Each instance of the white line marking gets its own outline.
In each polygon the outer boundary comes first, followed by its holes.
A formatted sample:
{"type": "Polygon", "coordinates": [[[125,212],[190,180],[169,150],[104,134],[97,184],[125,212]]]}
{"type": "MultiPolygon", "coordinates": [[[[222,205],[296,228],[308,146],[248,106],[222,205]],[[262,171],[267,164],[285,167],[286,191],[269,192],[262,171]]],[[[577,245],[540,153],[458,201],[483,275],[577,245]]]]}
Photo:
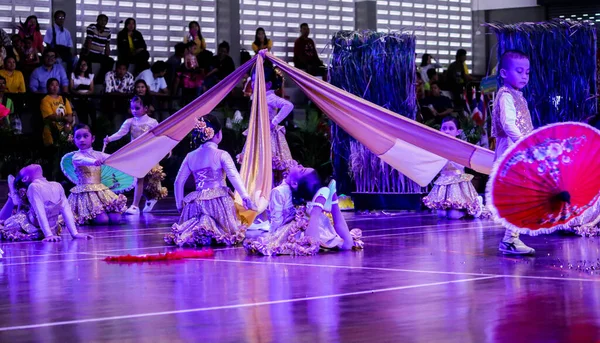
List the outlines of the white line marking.
{"type": "MultiPolygon", "coordinates": [[[[494,228],[499,228],[502,226],[498,225],[492,225],[494,226],[474,227],[470,227],[451,229],[446,230],[424,231],[404,233],[389,234],[377,235],[363,235],[362,237],[363,239],[384,237],[395,236],[414,235],[421,234],[438,233],[443,232],[449,232],[465,230],[487,229],[494,228]]],[[[370,231],[366,231],[364,232],[368,232],[370,231]]]]}
{"type": "Polygon", "coordinates": [[[153,312],[137,314],[95,318],[43,323],[27,325],[4,327],[0,327],[0,331],[8,331],[68,325],[90,323],[117,320],[132,319],[175,314],[201,312],[228,309],[235,309],[297,302],[337,298],[348,296],[371,294],[418,288],[445,285],[449,284],[471,282],[498,278],[495,276],[484,277],[429,283],[394,287],[343,293],[308,297],[269,301],[253,303],[230,305],[169,311],[153,312]]]}
{"type": "Polygon", "coordinates": [[[452,275],[475,276],[490,276],[510,278],[523,278],[528,279],[551,280],[568,281],[591,282],[600,282],[600,279],[567,278],[519,275],[498,274],[488,273],[476,273],[462,272],[440,271],[420,270],[396,268],[374,267],[327,265],[304,263],[282,262],[268,261],[269,262],[253,261],[231,260],[218,259],[198,258],[197,261],[216,262],[265,265],[277,265],[292,266],[334,268],[340,269],[371,270],[382,271],[401,272],[414,273],[433,274],[452,275]]]}

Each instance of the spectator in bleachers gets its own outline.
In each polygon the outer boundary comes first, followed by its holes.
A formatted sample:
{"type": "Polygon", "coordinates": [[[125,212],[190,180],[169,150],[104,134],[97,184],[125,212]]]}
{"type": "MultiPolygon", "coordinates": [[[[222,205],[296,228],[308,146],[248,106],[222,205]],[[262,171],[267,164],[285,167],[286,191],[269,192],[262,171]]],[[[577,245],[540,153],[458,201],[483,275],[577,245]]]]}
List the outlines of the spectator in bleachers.
{"type": "Polygon", "coordinates": [[[199,67],[196,59],[194,55],[190,53],[185,55],[185,62],[178,71],[173,85],[174,93],[176,95],[181,86],[181,91],[182,105],[187,105],[201,94],[203,90],[203,84],[205,77],[203,70],[199,67]]]}
{"type": "Polygon", "coordinates": [[[323,76],[326,71],[322,61],[320,59],[314,41],[309,37],[310,31],[309,27],[307,23],[300,24],[301,36],[294,42],[294,54],[293,61],[296,68],[303,70],[314,76],[323,76]]]}
{"type": "Polygon", "coordinates": [[[177,71],[182,65],[182,61],[185,55],[186,51],[190,45],[190,43],[177,43],[175,46],[175,53],[166,61],[167,67],[167,71],[165,75],[165,79],[167,83],[167,85],[172,86],[174,81],[175,76],[177,71]]]}
{"type": "Polygon", "coordinates": [[[105,87],[104,92],[110,94],[118,93],[119,94],[132,94],[134,86],[134,78],[132,74],[128,72],[127,63],[122,61],[117,61],[115,71],[111,71],[106,74],[105,81],[105,87]]]}
{"type": "Polygon", "coordinates": [[[44,43],[55,51],[60,59],[66,64],[67,73],[70,74],[73,66],[73,41],[69,30],[64,27],[66,12],[59,10],[54,13],[54,23],[46,32],[44,39],[44,43]]]}
{"type": "Polygon", "coordinates": [[[9,56],[4,59],[4,69],[0,70],[0,74],[5,80],[7,93],[25,93],[26,91],[24,79],[23,75],[20,70],[16,70],[16,62],[15,57],[9,56]]]}
{"type": "Polygon", "coordinates": [[[9,115],[7,118],[10,124],[10,117],[14,112],[14,107],[13,102],[10,98],[10,97],[6,96],[7,86],[7,82],[5,78],[1,76],[0,77],[0,103],[5,107],[9,109],[9,115]]]}
{"type": "Polygon", "coordinates": [[[40,106],[41,115],[44,121],[44,126],[43,137],[44,145],[48,146],[54,144],[57,138],[57,136],[63,132],[70,133],[73,120],[73,111],[69,100],[60,95],[60,82],[55,78],[49,78],[45,86],[47,90],[47,94],[42,100],[40,106]]]}
{"type": "Polygon", "coordinates": [[[20,63],[24,54],[24,43],[22,38],[17,34],[16,34],[11,37],[13,53],[12,54],[15,58],[17,63],[20,63]]]}
{"type": "Polygon", "coordinates": [[[12,51],[13,45],[11,37],[5,30],[0,28],[0,46],[4,47],[6,49],[9,56],[13,53],[12,51]]]}
{"type": "Polygon", "coordinates": [[[447,72],[447,83],[448,87],[452,94],[455,104],[460,105],[464,102],[461,97],[464,89],[467,83],[473,80],[472,76],[470,75],[466,64],[467,56],[467,52],[463,49],[458,49],[456,55],[456,60],[449,65],[447,72]]]}
{"type": "Polygon", "coordinates": [[[40,62],[39,56],[39,52],[33,45],[33,41],[31,37],[27,37],[23,39],[24,44],[23,57],[21,63],[21,69],[24,75],[25,79],[29,79],[30,76],[33,70],[39,66],[40,62]]]}
{"type": "Polygon", "coordinates": [[[64,69],[61,64],[57,64],[56,61],[57,55],[55,51],[49,48],[44,51],[42,58],[43,62],[42,66],[35,69],[31,75],[29,87],[32,92],[37,93],[47,93],[46,85],[49,79],[56,79],[59,83],[63,94],[68,93],[69,80],[64,69]]]}
{"type": "Polygon", "coordinates": [[[428,71],[432,69],[434,70],[438,68],[442,68],[442,66],[438,63],[437,62],[433,63],[434,57],[430,54],[425,53],[422,57],[422,61],[420,66],[420,70],[421,76],[423,80],[425,83],[429,83],[430,80],[428,76],[428,71]]]}
{"type": "Polygon", "coordinates": [[[230,46],[228,42],[224,41],[219,44],[218,48],[218,52],[217,56],[214,56],[212,66],[210,72],[206,76],[204,84],[206,89],[209,89],[235,71],[235,65],[233,59],[229,56],[230,46]]]}
{"type": "Polygon", "coordinates": [[[424,88],[427,95],[429,95],[429,93],[431,90],[430,82],[438,82],[439,77],[435,68],[431,68],[427,70],[427,75],[428,81],[424,83],[424,88]]]}
{"type": "Polygon", "coordinates": [[[27,17],[26,21],[19,26],[19,35],[23,38],[31,38],[32,40],[33,46],[38,52],[42,52],[44,50],[43,43],[43,38],[40,31],[40,27],[36,15],[32,15],[27,17]]]}
{"type": "Polygon", "coordinates": [[[148,106],[148,115],[151,116],[154,112],[157,105],[154,97],[150,94],[149,87],[143,79],[139,79],[135,81],[134,90],[134,95],[143,98],[144,103],[152,104],[148,106]]]}
{"type": "Polygon", "coordinates": [[[134,18],[127,18],[124,24],[124,28],[117,34],[117,42],[118,60],[135,65],[134,74],[135,75],[150,67],[149,62],[150,56],[148,52],[146,43],[141,33],[136,28],[136,22],[134,18]]]}
{"type": "Polygon", "coordinates": [[[103,83],[106,73],[112,69],[115,61],[110,56],[110,44],[111,34],[110,29],[106,27],[109,18],[103,14],[97,15],[97,22],[88,26],[86,32],[86,40],[82,51],[82,55],[85,56],[90,63],[100,63],[101,67],[95,79],[95,83],[103,83]]]}
{"type": "Polygon", "coordinates": [[[93,127],[95,127],[96,121],[96,117],[94,105],[88,95],[94,92],[94,75],[92,74],[90,66],[85,58],[80,58],[78,61],[74,71],[71,75],[70,82],[70,91],[73,96],[73,101],[78,114],[78,118],[82,123],[89,124],[93,127]],[[89,117],[91,121],[87,121],[89,117]]]}
{"type": "Polygon", "coordinates": [[[441,90],[437,82],[430,82],[431,91],[431,95],[422,100],[420,103],[422,107],[428,107],[431,112],[436,119],[436,122],[441,122],[442,119],[454,111],[452,101],[447,97],[441,94],[441,90]]]}
{"type": "Polygon", "coordinates": [[[261,50],[266,49],[270,52],[272,48],[273,44],[272,40],[267,38],[265,31],[262,27],[260,27],[256,29],[254,42],[252,44],[252,48],[255,53],[256,53],[261,50]]]}
{"type": "Polygon", "coordinates": [[[168,87],[164,78],[167,68],[167,64],[163,61],[156,61],[150,69],[145,70],[137,76],[136,80],[144,80],[149,88],[150,94],[155,95],[168,95],[169,93],[168,87]]]}
{"type": "Polygon", "coordinates": [[[188,32],[185,33],[184,40],[183,42],[187,44],[190,42],[194,43],[193,55],[197,56],[201,53],[206,50],[206,43],[201,33],[200,24],[196,21],[191,21],[188,25],[188,32]]]}

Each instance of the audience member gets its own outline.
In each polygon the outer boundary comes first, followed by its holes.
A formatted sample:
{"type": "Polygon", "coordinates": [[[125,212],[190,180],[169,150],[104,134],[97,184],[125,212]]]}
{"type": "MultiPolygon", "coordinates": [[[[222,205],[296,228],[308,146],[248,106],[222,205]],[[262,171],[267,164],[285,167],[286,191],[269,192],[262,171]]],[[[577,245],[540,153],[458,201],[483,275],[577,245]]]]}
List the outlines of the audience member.
{"type": "Polygon", "coordinates": [[[218,52],[217,56],[213,57],[212,69],[210,71],[206,76],[205,82],[204,83],[207,90],[219,82],[235,71],[235,65],[233,59],[229,55],[230,47],[228,42],[224,41],[219,44],[218,48],[218,52]]]}
{"type": "Polygon", "coordinates": [[[70,92],[74,95],[73,100],[78,113],[78,117],[81,122],[86,124],[90,124],[95,128],[96,120],[95,109],[92,101],[88,95],[94,92],[94,76],[88,63],[85,58],[80,58],[76,66],[74,71],[71,75],[70,84],[70,92]],[[91,121],[87,121],[89,117],[91,121]]]}
{"type": "Polygon", "coordinates": [[[430,94],[427,93],[431,91],[430,82],[438,82],[439,80],[439,78],[437,72],[434,68],[429,68],[427,71],[427,77],[428,81],[424,84],[425,93],[426,92],[428,96],[430,94]]]}
{"type": "Polygon", "coordinates": [[[31,38],[32,40],[33,46],[38,52],[42,52],[44,48],[43,45],[43,38],[40,31],[40,27],[36,15],[32,15],[27,17],[26,21],[19,26],[19,35],[23,38],[31,38]]]}
{"type": "Polygon", "coordinates": [[[272,48],[273,44],[272,40],[267,38],[265,31],[262,27],[260,27],[256,29],[255,38],[254,43],[253,41],[252,48],[255,53],[256,53],[261,50],[266,49],[270,52],[272,48]]]}
{"type": "Polygon", "coordinates": [[[139,74],[142,70],[149,68],[149,62],[150,56],[148,52],[146,43],[141,33],[136,28],[136,21],[132,18],[127,18],[124,24],[124,28],[117,34],[117,40],[118,60],[125,62],[128,64],[134,64],[135,67],[134,72],[135,75],[139,74]]]}
{"type": "Polygon", "coordinates": [[[167,71],[165,75],[165,79],[168,86],[172,86],[174,81],[177,70],[182,66],[182,61],[185,55],[185,53],[189,46],[194,46],[190,43],[177,43],[175,46],[175,53],[166,61],[167,67],[167,71]]]}
{"type": "Polygon", "coordinates": [[[134,95],[143,98],[144,103],[152,104],[148,106],[148,116],[152,116],[157,106],[155,99],[151,94],[148,86],[143,79],[139,79],[135,81],[134,90],[134,95]]]}
{"type": "Polygon", "coordinates": [[[11,36],[13,52],[12,54],[15,58],[17,63],[20,63],[23,58],[24,54],[24,43],[22,38],[17,34],[11,36]]]}
{"type": "Polygon", "coordinates": [[[448,67],[446,79],[448,87],[451,92],[453,97],[454,103],[460,106],[464,104],[464,102],[461,97],[467,82],[474,80],[469,74],[467,66],[466,67],[467,53],[465,49],[459,49],[456,54],[456,60],[448,67]]]}
{"type": "Polygon", "coordinates": [[[30,36],[23,39],[24,45],[24,51],[23,58],[21,64],[21,68],[25,78],[28,79],[34,69],[38,67],[40,63],[39,55],[39,51],[33,46],[33,40],[30,36]]]}
{"type": "Polygon", "coordinates": [[[163,61],[158,61],[153,64],[151,68],[144,71],[137,76],[136,80],[144,80],[148,87],[151,95],[168,95],[169,93],[168,87],[164,78],[167,68],[167,64],[163,61]]]}
{"type": "Polygon", "coordinates": [[[427,97],[421,101],[421,106],[426,107],[430,110],[436,121],[440,123],[443,118],[448,115],[454,111],[452,102],[448,97],[441,95],[441,90],[438,83],[434,81],[430,82],[431,90],[431,95],[427,97]]]}
{"type": "Polygon", "coordinates": [[[436,59],[430,54],[425,53],[422,57],[422,61],[420,67],[420,73],[423,80],[426,84],[429,83],[430,80],[428,76],[428,71],[432,69],[435,71],[438,68],[443,68],[441,67],[443,66],[436,62],[437,63],[432,63],[432,61],[436,59]]]}
{"type": "Polygon", "coordinates": [[[7,93],[26,93],[25,83],[23,75],[20,71],[16,70],[16,62],[15,57],[9,56],[4,59],[4,69],[0,70],[0,74],[5,80],[7,93]]]}
{"type": "Polygon", "coordinates": [[[128,72],[127,63],[122,61],[117,61],[115,71],[111,71],[106,74],[105,81],[105,87],[104,92],[110,94],[132,94],[134,86],[134,78],[132,74],[128,72]]]}
{"type": "Polygon", "coordinates": [[[323,76],[326,71],[322,61],[320,59],[314,41],[309,37],[310,31],[308,24],[304,23],[300,25],[301,36],[294,42],[294,54],[293,61],[296,68],[304,70],[314,76],[323,76]]]}
{"type": "Polygon", "coordinates": [[[95,78],[95,83],[103,83],[106,73],[113,69],[114,61],[110,56],[110,44],[111,34],[110,29],[106,27],[109,18],[103,14],[97,15],[97,22],[88,26],[86,32],[86,39],[82,53],[90,63],[100,63],[101,66],[99,71],[95,78]]]}
{"type": "Polygon", "coordinates": [[[64,27],[66,15],[65,11],[59,10],[54,13],[54,23],[46,32],[44,39],[44,43],[55,51],[62,61],[66,63],[66,70],[69,75],[73,66],[73,41],[69,30],[64,27]]]}
{"type": "Polygon", "coordinates": [[[177,94],[180,86],[181,88],[182,105],[186,105],[198,97],[202,92],[205,75],[203,70],[199,68],[196,58],[193,54],[186,54],[184,65],[182,65],[178,72],[173,86],[174,94],[177,94]]]}
{"type": "Polygon", "coordinates": [[[71,105],[69,101],[59,94],[60,88],[59,80],[53,78],[49,78],[45,86],[47,90],[47,94],[42,100],[40,106],[41,115],[44,121],[44,128],[43,137],[44,145],[48,146],[54,144],[58,138],[57,136],[63,132],[70,133],[73,120],[73,113],[71,105]]]}
{"type": "Polygon", "coordinates": [[[0,46],[4,47],[6,50],[8,55],[6,56],[10,56],[13,55],[13,43],[11,37],[5,30],[0,28],[0,46]]]}
{"type": "Polygon", "coordinates": [[[29,87],[32,92],[37,93],[47,93],[46,85],[49,79],[56,79],[59,83],[63,94],[68,93],[69,80],[67,77],[65,70],[61,65],[56,63],[56,58],[57,56],[55,51],[49,48],[44,51],[43,56],[43,65],[35,69],[31,75],[29,87]]]}
{"type": "Polygon", "coordinates": [[[191,21],[188,25],[189,31],[185,33],[183,43],[187,43],[191,42],[194,43],[194,47],[193,52],[196,57],[202,52],[206,50],[206,43],[201,33],[200,24],[196,21],[191,21]]]}

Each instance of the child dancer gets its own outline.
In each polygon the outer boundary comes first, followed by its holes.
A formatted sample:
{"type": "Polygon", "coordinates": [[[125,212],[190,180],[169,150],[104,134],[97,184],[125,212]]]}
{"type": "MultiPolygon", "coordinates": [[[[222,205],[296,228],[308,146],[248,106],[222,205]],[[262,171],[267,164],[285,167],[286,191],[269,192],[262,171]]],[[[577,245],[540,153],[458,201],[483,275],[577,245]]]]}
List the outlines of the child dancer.
{"type": "Polygon", "coordinates": [[[217,148],[222,138],[221,125],[215,116],[207,115],[198,119],[193,135],[194,144],[200,144],[199,148],[189,153],[184,160],[175,181],[175,196],[177,208],[182,213],[178,224],[174,224],[171,233],[165,236],[165,242],[169,244],[195,246],[209,245],[213,243],[232,245],[239,243],[244,239],[246,228],[242,226],[236,212],[232,195],[225,182],[225,174],[243,200],[244,206],[248,209],[254,207],[244,186],[230,154],[217,148]],[[184,186],[190,174],[194,175],[196,190],[184,197],[184,186]]]}
{"type": "Polygon", "coordinates": [[[74,129],[74,140],[75,144],[79,150],[73,156],[73,163],[78,180],[77,185],[71,189],[71,193],[68,199],[76,219],[80,225],[92,220],[97,224],[118,223],[121,218],[121,214],[125,211],[127,199],[124,195],[117,195],[101,183],[101,166],[103,162],[109,155],[92,149],[92,144],[95,139],[91,132],[90,127],[84,124],[77,124],[74,129]]]}
{"type": "MultiPolygon", "coordinates": [[[[167,189],[161,186],[161,182],[164,178],[161,165],[156,165],[148,174],[144,179],[138,179],[135,189],[133,203],[125,213],[127,214],[136,215],[140,214],[139,203],[143,194],[147,198],[143,212],[150,212],[158,200],[163,199],[167,194],[167,189]]],[[[158,125],[158,121],[148,116],[149,103],[148,105],[142,97],[135,96],[131,99],[130,106],[133,117],[126,120],[122,125],[118,132],[104,139],[104,145],[120,139],[131,132],[131,141],[135,140],[144,133],[158,125]]]]}
{"type": "Polygon", "coordinates": [[[73,238],[91,239],[92,236],[78,232],[72,210],[68,202],[62,186],[56,182],[49,182],[44,178],[41,166],[37,165],[30,165],[20,170],[16,180],[11,176],[9,180],[9,199],[0,213],[0,235],[2,239],[16,241],[42,240],[46,242],[57,242],[61,240],[60,233],[64,223],[73,238]],[[7,218],[13,207],[17,207],[17,212],[7,218]],[[30,210],[25,208],[30,204],[30,210]]]}
{"type": "MultiPolygon", "coordinates": [[[[499,65],[499,75],[503,82],[503,86],[498,91],[494,104],[492,120],[492,136],[496,137],[496,144],[495,159],[500,158],[508,148],[518,140],[532,132],[533,128],[531,117],[528,108],[527,101],[519,90],[526,86],[529,80],[530,64],[528,57],[520,51],[506,51],[501,57],[499,65]]],[[[499,245],[499,250],[506,254],[515,254],[519,255],[534,254],[535,250],[524,244],[519,238],[519,233],[506,228],[504,237],[499,245]]]]}
{"type": "Polygon", "coordinates": [[[272,190],[268,211],[270,220],[261,224],[270,225],[269,232],[266,236],[245,242],[245,247],[248,252],[270,256],[283,254],[298,255],[314,255],[321,249],[338,249],[343,250],[362,249],[364,245],[361,239],[362,231],[356,228],[350,231],[339,207],[335,180],[330,183],[328,187],[321,187],[321,180],[314,169],[297,166],[292,168],[283,182],[277,187],[272,190]],[[298,199],[302,202],[306,199],[313,199],[307,206],[294,207],[293,199],[298,199]],[[326,216],[325,212],[330,212],[332,217],[333,225],[330,219],[326,216]]]}
{"type": "MultiPolygon", "coordinates": [[[[291,102],[276,95],[272,87],[275,74],[271,68],[265,68],[265,79],[267,80],[266,87],[267,93],[266,97],[269,108],[269,113],[271,132],[272,165],[275,184],[280,183],[289,169],[294,167],[298,164],[292,157],[285,135],[285,128],[279,125],[292,111],[294,107],[291,102]]],[[[239,163],[241,164],[243,160],[244,151],[237,157],[239,163]]]]}
{"type": "MultiPolygon", "coordinates": [[[[423,199],[424,204],[431,209],[436,209],[440,217],[447,217],[451,219],[459,219],[467,215],[478,217],[483,213],[483,199],[479,196],[472,183],[473,175],[464,173],[464,167],[450,161],[446,165],[442,170],[440,175],[434,183],[434,186],[428,196],[423,199]]],[[[447,116],[442,121],[440,131],[453,137],[457,137],[463,132],[459,128],[459,122],[455,117],[447,116]]]]}

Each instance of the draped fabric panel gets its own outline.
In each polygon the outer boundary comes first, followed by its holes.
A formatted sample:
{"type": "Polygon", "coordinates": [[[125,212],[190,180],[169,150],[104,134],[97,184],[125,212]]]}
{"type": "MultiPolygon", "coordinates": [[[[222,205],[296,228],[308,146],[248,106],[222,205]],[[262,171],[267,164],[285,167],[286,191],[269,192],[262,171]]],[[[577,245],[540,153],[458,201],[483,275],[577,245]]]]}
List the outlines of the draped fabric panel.
{"type": "MultiPolygon", "coordinates": [[[[252,102],[250,120],[243,161],[241,167],[240,174],[249,194],[251,195],[253,201],[258,208],[258,213],[263,212],[268,205],[273,179],[271,141],[269,112],[266,97],[265,78],[263,64],[263,57],[259,54],[256,61],[255,78],[253,93],[254,94],[252,102]]],[[[240,202],[239,195],[236,195],[237,201],[240,202]]]]}
{"type": "Polygon", "coordinates": [[[315,104],[333,121],[384,161],[423,187],[427,185],[443,167],[447,159],[488,175],[493,167],[494,152],[447,135],[360,98],[312,76],[287,64],[270,53],[266,53],[266,57],[274,63],[294,81],[315,104]]]}
{"type": "Polygon", "coordinates": [[[142,178],[155,165],[193,129],[197,118],[208,113],[236,86],[255,63],[260,67],[255,69],[257,74],[254,91],[251,118],[245,156],[241,171],[242,178],[254,201],[263,209],[269,197],[272,184],[272,176],[270,142],[270,131],[266,98],[264,72],[262,68],[263,56],[274,63],[285,72],[328,117],[383,160],[423,187],[431,181],[449,160],[488,175],[493,167],[494,152],[449,136],[337,88],[289,65],[266,51],[262,51],[213,88],[157,126],[109,157],[105,163],[130,175],[142,178]]]}

